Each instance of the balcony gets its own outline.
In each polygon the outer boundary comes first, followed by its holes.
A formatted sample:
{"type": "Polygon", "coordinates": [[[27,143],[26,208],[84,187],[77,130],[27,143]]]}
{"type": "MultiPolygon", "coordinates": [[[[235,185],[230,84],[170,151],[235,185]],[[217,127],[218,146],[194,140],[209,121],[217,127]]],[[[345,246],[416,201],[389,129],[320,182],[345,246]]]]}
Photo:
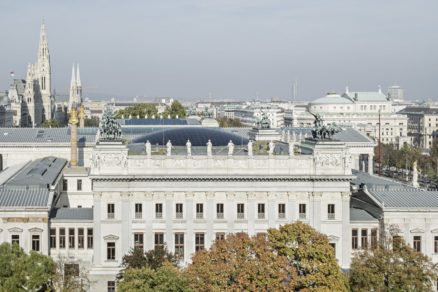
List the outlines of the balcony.
{"type": "Polygon", "coordinates": [[[197,212],[196,215],[196,219],[203,219],[203,213],[199,212],[197,212]]]}
{"type": "Polygon", "coordinates": [[[177,212],[176,215],[176,219],[183,219],[183,213],[181,212],[177,212]]]}
{"type": "Polygon", "coordinates": [[[285,219],[286,218],[285,213],[279,213],[278,216],[279,219],[285,219]]]}
{"type": "Polygon", "coordinates": [[[163,217],[163,216],[162,212],[156,212],[156,219],[162,219],[163,217]]]}
{"type": "Polygon", "coordinates": [[[333,213],[328,213],[328,220],[334,220],[335,218],[335,214],[333,213]]]}
{"type": "Polygon", "coordinates": [[[135,219],[142,219],[142,213],[140,212],[136,212],[135,215],[135,219]]]}
{"type": "Polygon", "coordinates": [[[114,219],[115,215],[114,217],[114,213],[108,213],[107,215],[107,219],[114,219]]]}
{"type": "Polygon", "coordinates": [[[237,219],[244,219],[244,213],[237,213],[237,219]]]}
{"type": "Polygon", "coordinates": [[[258,219],[265,219],[265,213],[258,213],[258,219]]]}
{"type": "Polygon", "coordinates": [[[299,219],[301,219],[305,220],[306,218],[306,213],[299,213],[299,219]]]}
{"type": "Polygon", "coordinates": [[[224,213],[217,213],[217,219],[224,219],[224,213]]]}

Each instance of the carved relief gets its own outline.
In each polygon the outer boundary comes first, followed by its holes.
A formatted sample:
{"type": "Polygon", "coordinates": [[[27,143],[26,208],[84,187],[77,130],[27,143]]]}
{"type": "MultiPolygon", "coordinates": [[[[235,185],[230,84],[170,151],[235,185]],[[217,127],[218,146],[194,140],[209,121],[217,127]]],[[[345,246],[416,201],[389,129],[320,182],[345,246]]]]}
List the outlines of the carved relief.
{"type": "Polygon", "coordinates": [[[342,158],[340,154],[317,154],[315,158],[315,163],[317,167],[331,167],[340,166],[341,164],[342,158]]]}

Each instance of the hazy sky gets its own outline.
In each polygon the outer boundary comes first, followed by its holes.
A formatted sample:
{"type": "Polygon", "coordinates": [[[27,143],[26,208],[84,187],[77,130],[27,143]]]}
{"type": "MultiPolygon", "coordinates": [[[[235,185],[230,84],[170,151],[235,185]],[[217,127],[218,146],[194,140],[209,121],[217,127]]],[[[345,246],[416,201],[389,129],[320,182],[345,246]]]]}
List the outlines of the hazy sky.
{"type": "Polygon", "coordinates": [[[396,83],[404,87],[408,98],[438,99],[438,1],[370,0],[363,1],[339,0],[312,1],[238,0],[113,1],[109,0],[43,1],[4,1],[0,1],[0,40],[0,90],[7,89],[11,80],[10,71],[16,71],[15,77],[25,77],[26,64],[36,60],[40,26],[42,19],[46,21],[52,66],[53,86],[57,92],[68,93],[72,62],[80,63],[84,94],[91,97],[102,95],[129,98],[140,95],[150,99],[156,96],[170,96],[183,99],[213,98],[253,99],[257,94],[262,99],[270,97],[291,98],[293,80],[298,80],[298,98],[308,100],[318,98],[331,90],[342,92],[347,84],[353,90],[376,90],[379,84],[385,91],[388,86],[396,83]]]}

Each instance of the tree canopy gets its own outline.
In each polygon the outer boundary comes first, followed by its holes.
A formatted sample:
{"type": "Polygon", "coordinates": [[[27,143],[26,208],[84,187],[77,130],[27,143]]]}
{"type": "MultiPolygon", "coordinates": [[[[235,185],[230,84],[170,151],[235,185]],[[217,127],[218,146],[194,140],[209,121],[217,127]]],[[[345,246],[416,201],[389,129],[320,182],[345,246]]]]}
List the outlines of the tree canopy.
{"type": "Polygon", "coordinates": [[[304,289],[319,289],[329,291],[348,291],[348,282],[337,263],[334,251],[328,240],[327,236],[317,231],[309,225],[299,221],[298,222],[281,226],[279,229],[270,229],[268,232],[269,242],[278,255],[287,257],[289,264],[295,268],[297,273],[291,277],[296,284],[295,289],[299,290],[304,289]]]}
{"type": "Polygon", "coordinates": [[[116,118],[118,119],[125,118],[129,118],[131,115],[133,119],[138,118],[136,117],[145,118],[147,115],[150,119],[153,116],[157,117],[157,113],[158,113],[157,109],[155,105],[150,103],[140,103],[135,105],[127,107],[128,108],[118,110],[115,114],[116,118]]]}
{"type": "Polygon", "coordinates": [[[34,251],[32,251],[27,255],[17,244],[2,243],[0,246],[0,266],[2,267],[0,270],[0,291],[44,291],[50,288],[52,279],[56,273],[56,266],[53,260],[49,257],[34,251]]]}
{"type": "Polygon", "coordinates": [[[406,244],[401,238],[397,238],[397,242],[388,240],[376,249],[363,251],[355,255],[352,260],[350,272],[350,286],[353,291],[432,291],[432,281],[435,282],[438,276],[436,264],[435,266],[429,258],[421,253],[416,251],[406,244]]]}
{"type": "Polygon", "coordinates": [[[58,128],[60,126],[58,121],[54,119],[48,119],[50,120],[45,120],[42,125],[42,127],[47,128],[58,128]]]}
{"type": "Polygon", "coordinates": [[[166,118],[170,115],[171,118],[183,118],[187,116],[186,111],[184,107],[179,101],[175,100],[174,100],[171,105],[172,106],[167,106],[164,112],[163,113],[163,117],[166,118]]]}
{"type": "Polygon", "coordinates": [[[348,282],[337,263],[333,249],[330,245],[327,237],[306,224],[297,221],[297,223],[287,224],[277,229],[269,229],[267,236],[260,235],[255,237],[249,237],[246,233],[230,234],[224,240],[216,241],[209,250],[197,252],[193,258],[192,263],[187,269],[187,275],[191,288],[195,290],[208,291],[237,290],[244,291],[280,291],[311,290],[316,289],[328,291],[348,291],[348,282]]]}
{"type": "Polygon", "coordinates": [[[264,291],[268,290],[277,291],[289,291],[294,287],[293,280],[289,280],[291,274],[295,274],[294,270],[288,263],[286,257],[276,255],[272,249],[264,235],[250,237],[245,233],[229,234],[226,239],[217,241],[214,243],[210,250],[197,252],[192,259],[192,263],[187,270],[187,274],[191,288],[196,291],[220,291],[224,290],[241,291],[264,291]]]}
{"type": "Polygon", "coordinates": [[[130,268],[125,271],[123,280],[118,282],[118,291],[122,292],[135,291],[144,291],[173,292],[180,292],[191,291],[188,285],[187,279],[184,276],[179,270],[169,263],[164,263],[162,266],[155,270],[149,267],[137,268],[130,268]]]}
{"type": "Polygon", "coordinates": [[[219,119],[219,126],[222,127],[242,127],[245,125],[239,120],[241,119],[235,118],[233,119],[225,117],[223,117],[219,119]]]}

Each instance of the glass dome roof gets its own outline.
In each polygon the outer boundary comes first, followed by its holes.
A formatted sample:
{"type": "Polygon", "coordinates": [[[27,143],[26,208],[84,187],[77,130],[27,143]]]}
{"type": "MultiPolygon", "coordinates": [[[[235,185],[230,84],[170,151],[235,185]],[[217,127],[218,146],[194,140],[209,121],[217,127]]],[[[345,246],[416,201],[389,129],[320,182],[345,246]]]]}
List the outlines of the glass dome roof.
{"type": "Polygon", "coordinates": [[[212,141],[213,146],[226,146],[231,139],[235,145],[247,145],[248,139],[239,135],[235,134],[216,128],[186,127],[181,127],[177,128],[171,128],[153,132],[133,139],[130,143],[146,143],[147,139],[153,145],[160,145],[164,146],[169,139],[173,146],[185,146],[188,139],[191,141],[192,146],[205,146],[209,139],[212,141]]]}

